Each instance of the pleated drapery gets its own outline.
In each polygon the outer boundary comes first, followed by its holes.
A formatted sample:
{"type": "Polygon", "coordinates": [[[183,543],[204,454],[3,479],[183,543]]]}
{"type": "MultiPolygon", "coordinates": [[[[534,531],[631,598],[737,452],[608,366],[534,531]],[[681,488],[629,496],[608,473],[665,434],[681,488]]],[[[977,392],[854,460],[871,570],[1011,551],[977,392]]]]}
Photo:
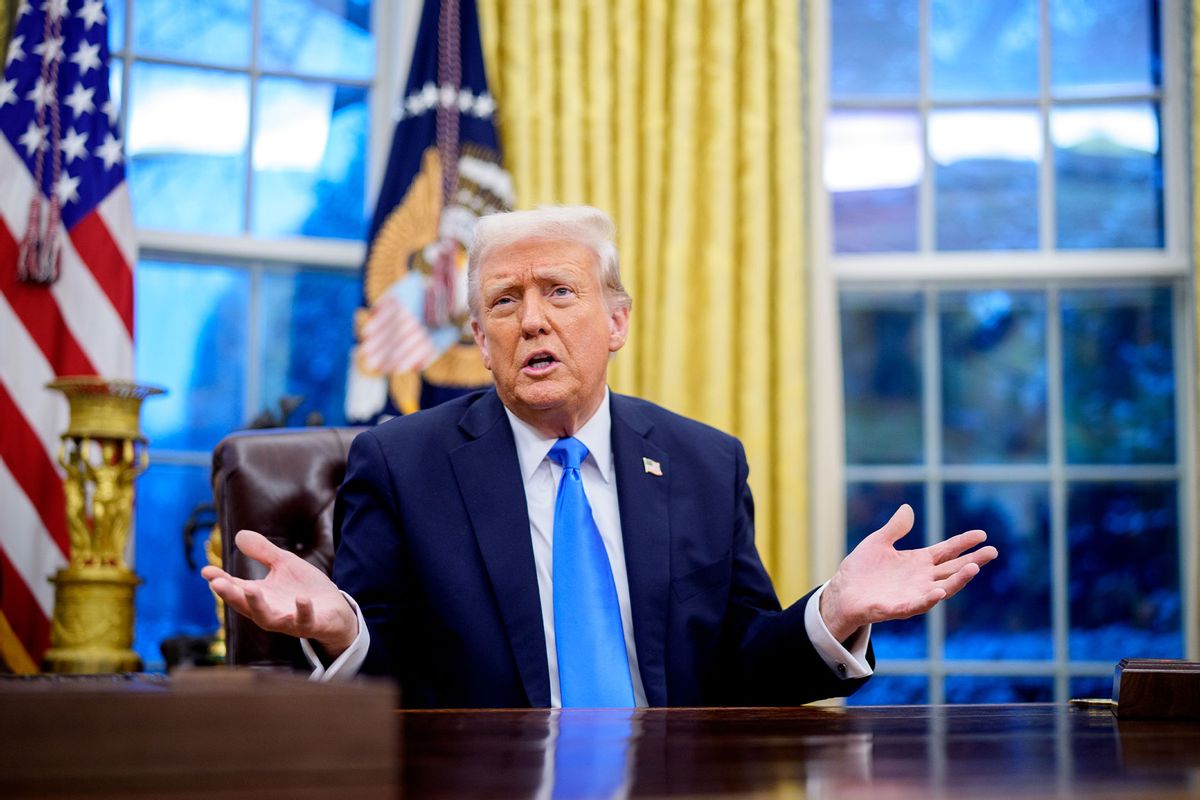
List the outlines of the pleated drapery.
{"type": "Polygon", "coordinates": [[[8,46],[11,35],[13,19],[13,13],[15,10],[16,4],[15,0],[0,0],[0,53],[7,53],[8,46]]]}
{"type": "Polygon", "coordinates": [[[805,270],[806,262],[799,4],[794,0],[479,0],[482,35],[491,86],[499,104],[499,127],[506,165],[512,173],[520,208],[552,203],[586,203],[606,209],[616,220],[623,277],[634,301],[630,339],[612,364],[613,389],[644,397],[737,435],[746,445],[756,506],[758,547],[785,603],[801,594],[809,580],[808,410],[805,270]]]}

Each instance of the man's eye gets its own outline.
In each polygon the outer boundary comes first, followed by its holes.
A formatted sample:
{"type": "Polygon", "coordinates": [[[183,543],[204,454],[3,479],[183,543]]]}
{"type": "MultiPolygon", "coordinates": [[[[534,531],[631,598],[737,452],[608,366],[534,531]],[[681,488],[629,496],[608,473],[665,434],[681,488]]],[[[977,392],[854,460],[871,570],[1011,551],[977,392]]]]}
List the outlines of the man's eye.
{"type": "Polygon", "coordinates": [[[502,296],[492,301],[492,308],[502,307],[511,304],[513,301],[511,297],[506,296],[502,296]]]}
{"type": "Polygon", "coordinates": [[[563,286],[557,286],[552,291],[552,296],[562,297],[570,295],[572,291],[569,287],[563,286]]]}

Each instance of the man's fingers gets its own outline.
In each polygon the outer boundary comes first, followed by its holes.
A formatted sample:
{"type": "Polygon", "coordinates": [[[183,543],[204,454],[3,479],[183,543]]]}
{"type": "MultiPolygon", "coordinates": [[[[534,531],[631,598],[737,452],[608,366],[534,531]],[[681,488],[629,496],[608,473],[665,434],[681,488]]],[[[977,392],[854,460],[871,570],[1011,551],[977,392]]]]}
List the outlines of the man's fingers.
{"type": "Polygon", "coordinates": [[[276,546],[259,533],[251,530],[241,530],[236,534],[235,543],[239,551],[258,562],[268,567],[274,566],[279,560],[281,556],[287,552],[276,546]]]}
{"type": "Polygon", "coordinates": [[[258,584],[254,582],[247,582],[242,589],[249,612],[247,615],[257,624],[266,630],[290,633],[290,631],[286,626],[286,617],[272,610],[268,602],[264,597],[258,584]]]}
{"type": "Polygon", "coordinates": [[[969,562],[951,576],[937,583],[937,587],[945,593],[943,599],[949,599],[963,589],[980,571],[980,566],[973,562],[969,562]]]}
{"type": "Polygon", "coordinates": [[[240,590],[252,581],[229,574],[221,569],[214,566],[207,566],[202,569],[202,576],[209,580],[211,586],[215,581],[220,580],[227,584],[240,590]]]}
{"type": "Polygon", "coordinates": [[[304,635],[304,632],[311,630],[315,617],[312,601],[308,596],[297,596],[295,600],[295,618],[294,622],[299,635],[304,635]]]}
{"type": "Polygon", "coordinates": [[[995,547],[988,546],[941,563],[934,568],[934,580],[943,580],[953,575],[970,562],[980,567],[997,557],[998,553],[995,547]]]}
{"type": "Polygon", "coordinates": [[[947,598],[946,590],[940,588],[935,588],[926,595],[924,607],[915,613],[922,614],[927,612],[931,609],[938,603],[947,598]]]}
{"type": "Polygon", "coordinates": [[[914,599],[903,605],[891,608],[873,621],[879,622],[884,621],[906,619],[926,613],[947,596],[943,588],[933,588],[918,600],[914,599]]]}
{"type": "Polygon", "coordinates": [[[957,535],[929,547],[928,550],[934,564],[940,564],[957,557],[966,551],[980,544],[986,540],[987,536],[983,530],[972,530],[957,535]]]}
{"type": "Polygon", "coordinates": [[[244,616],[251,617],[250,609],[247,603],[243,589],[228,576],[218,576],[210,581],[210,587],[226,604],[244,616]]]}
{"type": "Polygon", "coordinates": [[[232,576],[230,575],[222,569],[213,565],[207,565],[201,568],[201,576],[207,580],[211,581],[217,578],[223,578],[232,580],[232,576]]]}
{"type": "Polygon", "coordinates": [[[905,535],[910,532],[913,526],[914,516],[912,508],[907,504],[902,504],[883,527],[879,529],[873,534],[880,537],[889,544],[893,544],[905,535]]]}

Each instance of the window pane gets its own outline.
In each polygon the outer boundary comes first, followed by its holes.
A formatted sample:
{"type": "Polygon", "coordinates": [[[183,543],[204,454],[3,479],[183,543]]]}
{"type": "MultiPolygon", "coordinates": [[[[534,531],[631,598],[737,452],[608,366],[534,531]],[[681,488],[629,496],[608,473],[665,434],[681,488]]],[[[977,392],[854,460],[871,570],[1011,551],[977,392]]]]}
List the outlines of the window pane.
{"type": "Polygon", "coordinates": [[[362,286],[358,273],[306,271],[272,271],[264,273],[259,285],[261,361],[261,408],[277,414],[279,400],[287,394],[306,398],[289,420],[290,425],[304,424],[310,414],[319,414],[324,425],[345,425],[344,398],[349,349],[353,341],[352,316],[362,299],[362,286]]]}
{"type": "Polygon", "coordinates": [[[1068,509],[1070,659],[1116,662],[1125,657],[1182,658],[1179,531],[1175,483],[1076,483],[1069,486],[1068,509]]]}
{"type": "Polygon", "coordinates": [[[1003,2],[964,2],[960,0],[932,0],[930,39],[932,95],[937,99],[1036,96],[1039,88],[1038,72],[1040,29],[1038,0],[1007,0],[1003,2]]]}
{"type": "Polygon", "coordinates": [[[1064,249],[1121,248],[1161,248],[1164,242],[1162,157],[1158,106],[1154,102],[1060,107],[1053,110],[1050,119],[1056,174],[1057,244],[1064,249]]]}
{"type": "Polygon", "coordinates": [[[329,77],[355,79],[370,79],[375,71],[375,52],[370,30],[371,0],[262,0],[262,18],[271,22],[260,26],[260,61],[263,68],[314,74],[329,77]]]}
{"type": "Polygon", "coordinates": [[[1036,660],[1053,658],[1053,644],[1051,614],[1049,522],[1049,492],[1046,483],[993,483],[989,484],[948,484],[945,488],[945,536],[980,528],[988,533],[988,543],[996,546],[1001,555],[946,604],[946,633],[945,654],[948,659],[1036,660]]]}
{"type": "Polygon", "coordinates": [[[918,0],[840,0],[830,4],[832,53],[831,71],[831,94],[836,100],[848,96],[915,96],[919,91],[918,0]]]}
{"type": "Polygon", "coordinates": [[[214,234],[238,234],[244,231],[245,180],[249,111],[249,81],[245,75],[139,62],[133,65],[128,143],[129,176],[135,220],[139,227],[214,234]]]}
{"type": "Polygon", "coordinates": [[[917,247],[917,190],[924,168],[923,141],[919,116],[915,112],[887,110],[869,111],[832,111],[827,120],[827,135],[824,164],[825,183],[833,198],[834,248],[838,253],[914,251],[917,247]]]}
{"type": "Polygon", "coordinates": [[[226,66],[250,66],[250,0],[137,0],[134,9],[134,49],[138,55],[156,56],[226,66]]]}
{"type": "Polygon", "coordinates": [[[146,402],[142,416],[143,431],[156,449],[209,451],[223,436],[242,425],[248,310],[249,279],[244,270],[142,261],[137,266],[135,279],[136,305],[136,373],[139,380],[165,387],[169,394],[146,402]]]}
{"type": "Polygon", "coordinates": [[[106,0],[106,11],[110,52],[117,52],[124,48],[125,42],[126,10],[126,0],[106,0]]]}
{"type": "MultiPolygon", "coordinates": [[[[925,545],[925,517],[924,486],[919,483],[852,483],[847,484],[847,552],[851,551],[868,535],[882,526],[901,505],[907,503],[913,508],[915,520],[913,530],[897,542],[898,549],[917,549],[925,545]]],[[[926,616],[920,615],[904,620],[896,620],[873,625],[871,636],[877,659],[922,658],[926,657],[926,616]]]]}
{"type": "Polygon", "coordinates": [[[938,250],[994,250],[1035,249],[1038,245],[1038,165],[1042,157],[1042,138],[1038,111],[1034,109],[964,109],[933,111],[929,119],[930,151],[935,171],[937,246],[938,250]]]}
{"type": "Polygon", "coordinates": [[[1144,93],[1158,87],[1161,81],[1161,56],[1159,44],[1159,3],[1152,0],[1050,0],[1052,75],[1053,89],[1112,94],[1144,93]]]}
{"type": "Polygon", "coordinates": [[[1095,698],[1112,698],[1113,676],[1077,676],[1070,679],[1069,690],[1070,699],[1095,698]]]}
{"type": "Polygon", "coordinates": [[[947,703],[958,704],[982,704],[1048,702],[1053,701],[1053,679],[1049,677],[1035,676],[995,676],[960,675],[947,677],[945,681],[945,695],[947,703]]]}
{"type": "Polygon", "coordinates": [[[924,704],[929,702],[928,681],[924,676],[875,675],[864,686],[847,700],[848,705],[858,706],[877,705],[903,705],[924,704]]]}
{"type": "Polygon", "coordinates": [[[1066,291],[1062,293],[1064,415],[1068,463],[1172,463],[1175,459],[1175,384],[1173,368],[1171,289],[1158,287],[1066,291]]]}
{"type": "Polygon", "coordinates": [[[254,148],[253,231],[260,234],[319,236],[361,239],[366,231],[364,187],[368,121],[367,89],[288,79],[268,78],[261,79],[254,148]]]}
{"type": "Polygon", "coordinates": [[[917,294],[867,294],[843,292],[841,296],[841,315],[846,421],[846,458],[848,464],[923,463],[921,403],[922,366],[920,353],[921,335],[921,296],[917,294]]]}
{"type": "Polygon", "coordinates": [[[943,456],[946,463],[1045,463],[1047,459],[1046,407],[1046,324],[1044,293],[996,291],[942,293],[941,301],[943,456]]]}
{"type": "Polygon", "coordinates": [[[146,581],[136,592],[135,640],[134,647],[148,669],[162,669],[164,660],[159,647],[164,639],[180,635],[209,635],[218,627],[214,597],[198,569],[205,564],[204,543],[208,540],[206,529],[190,549],[197,569],[189,569],[186,562],[183,531],[188,518],[197,504],[212,501],[209,469],[204,466],[185,466],[155,463],[152,456],[151,466],[136,483],[136,570],[146,581]]]}

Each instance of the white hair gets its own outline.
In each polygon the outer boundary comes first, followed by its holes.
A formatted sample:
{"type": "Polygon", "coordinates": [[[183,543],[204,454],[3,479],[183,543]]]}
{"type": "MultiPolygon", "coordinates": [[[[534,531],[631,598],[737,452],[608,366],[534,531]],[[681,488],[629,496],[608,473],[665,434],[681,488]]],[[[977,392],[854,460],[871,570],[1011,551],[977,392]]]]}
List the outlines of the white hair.
{"type": "Polygon", "coordinates": [[[537,240],[575,242],[595,252],[600,279],[608,306],[612,309],[631,307],[632,301],[620,278],[617,249],[614,241],[615,225],[606,213],[592,206],[559,206],[544,206],[531,210],[498,213],[481,217],[476,224],[473,239],[468,254],[468,300],[472,318],[479,319],[481,297],[480,276],[481,266],[492,252],[524,241],[537,240]]]}

